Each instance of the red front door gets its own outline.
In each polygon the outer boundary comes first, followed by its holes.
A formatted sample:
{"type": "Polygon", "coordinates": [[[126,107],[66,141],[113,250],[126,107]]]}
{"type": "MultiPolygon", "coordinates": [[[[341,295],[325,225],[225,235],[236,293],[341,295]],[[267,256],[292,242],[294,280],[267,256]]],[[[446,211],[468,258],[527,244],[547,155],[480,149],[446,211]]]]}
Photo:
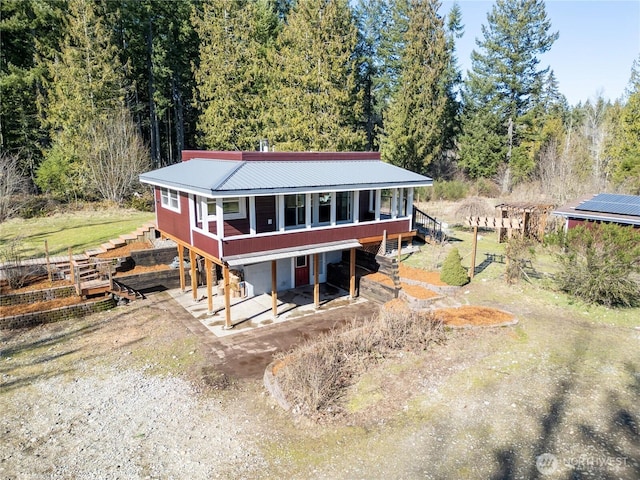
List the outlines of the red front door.
{"type": "Polygon", "coordinates": [[[295,258],[295,286],[297,287],[307,285],[309,284],[309,271],[308,256],[300,256],[295,258]]]}

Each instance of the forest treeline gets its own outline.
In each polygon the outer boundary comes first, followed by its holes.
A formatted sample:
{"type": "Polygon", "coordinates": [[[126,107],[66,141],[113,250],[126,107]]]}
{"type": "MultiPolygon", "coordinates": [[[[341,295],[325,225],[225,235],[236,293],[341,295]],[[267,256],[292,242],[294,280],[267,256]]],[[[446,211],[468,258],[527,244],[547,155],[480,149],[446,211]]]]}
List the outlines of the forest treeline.
{"type": "Polygon", "coordinates": [[[182,149],[255,150],[263,138],[276,150],[378,150],[385,161],[443,180],[455,178],[479,179],[506,193],[520,183],[535,183],[537,191],[558,202],[588,191],[609,190],[640,194],[640,55],[631,67],[626,95],[612,102],[599,98],[571,107],[560,92],[552,69],[541,64],[541,56],[552,48],[559,33],[553,29],[542,0],[495,0],[473,52],[471,71],[461,72],[456,55],[456,42],[464,33],[464,19],[457,5],[445,13],[438,0],[107,0],[1,0],[0,94],[1,196],[7,198],[22,191],[51,194],[64,199],[105,199],[121,202],[133,193],[138,172],[178,162],[182,149]]]}

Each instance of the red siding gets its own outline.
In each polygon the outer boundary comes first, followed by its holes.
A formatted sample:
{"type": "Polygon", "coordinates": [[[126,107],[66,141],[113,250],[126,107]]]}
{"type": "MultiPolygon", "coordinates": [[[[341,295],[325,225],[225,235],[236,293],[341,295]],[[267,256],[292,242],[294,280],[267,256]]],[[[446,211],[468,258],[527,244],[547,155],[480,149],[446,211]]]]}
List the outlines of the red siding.
{"type": "Polygon", "coordinates": [[[219,253],[218,245],[218,241],[200,233],[196,231],[193,231],[193,246],[211,254],[217,258],[220,258],[219,253]]]}
{"type": "Polygon", "coordinates": [[[237,239],[225,239],[223,249],[224,256],[236,255],[316,244],[321,243],[378,236],[382,235],[385,229],[388,235],[407,232],[409,228],[409,219],[403,219],[392,222],[379,223],[338,228],[295,232],[264,237],[237,239]]]}
{"type": "Polygon", "coordinates": [[[250,151],[214,151],[182,150],[182,160],[187,161],[194,158],[224,160],[247,161],[316,161],[331,160],[335,161],[348,160],[380,160],[380,152],[272,152],[250,151]]]}
{"type": "Polygon", "coordinates": [[[256,218],[256,229],[257,233],[274,232],[276,229],[276,196],[258,196],[255,198],[256,218]],[[270,218],[271,220],[271,224],[267,223],[270,218]]]}
{"type": "Polygon", "coordinates": [[[155,195],[158,229],[176,237],[185,242],[190,243],[189,200],[187,194],[179,192],[180,207],[181,213],[178,213],[161,206],[160,188],[155,188],[155,195]]]}

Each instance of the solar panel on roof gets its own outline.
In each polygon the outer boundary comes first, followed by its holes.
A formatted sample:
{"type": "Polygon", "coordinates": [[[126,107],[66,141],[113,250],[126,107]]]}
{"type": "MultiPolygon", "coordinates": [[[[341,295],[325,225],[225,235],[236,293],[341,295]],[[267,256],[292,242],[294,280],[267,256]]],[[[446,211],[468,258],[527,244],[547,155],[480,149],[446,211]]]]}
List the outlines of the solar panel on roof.
{"type": "Polygon", "coordinates": [[[640,196],[613,194],[600,194],[582,203],[574,209],[581,211],[588,211],[601,213],[605,213],[640,216],[640,196]]]}

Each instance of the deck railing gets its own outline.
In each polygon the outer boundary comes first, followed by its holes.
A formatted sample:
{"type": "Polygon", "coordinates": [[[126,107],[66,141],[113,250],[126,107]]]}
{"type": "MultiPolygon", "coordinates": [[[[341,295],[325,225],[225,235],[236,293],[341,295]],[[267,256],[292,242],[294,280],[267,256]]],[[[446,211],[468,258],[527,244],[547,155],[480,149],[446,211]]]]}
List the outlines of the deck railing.
{"type": "Polygon", "coordinates": [[[422,236],[427,240],[430,239],[437,242],[442,242],[444,239],[441,222],[420,210],[414,206],[413,211],[413,226],[418,232],[422,236]]]}

